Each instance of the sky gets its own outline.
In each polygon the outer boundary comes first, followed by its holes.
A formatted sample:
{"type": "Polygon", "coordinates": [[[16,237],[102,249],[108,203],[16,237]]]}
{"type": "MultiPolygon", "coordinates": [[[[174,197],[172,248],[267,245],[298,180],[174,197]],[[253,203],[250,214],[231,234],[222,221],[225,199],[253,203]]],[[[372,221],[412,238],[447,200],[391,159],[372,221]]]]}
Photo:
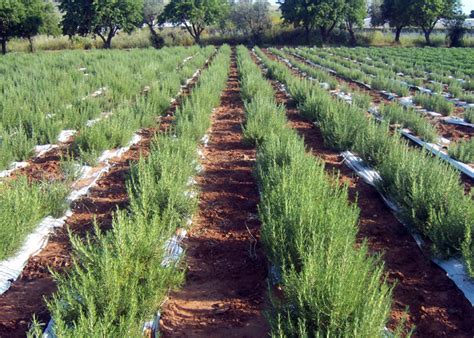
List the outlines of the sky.
{"type": "MultiPolygon", "coordinates": [[[[461,0],[461,2],[463,6],[463,11],[467,14],[469,14],[471,10],[474,10],[474,0],[461,0]]],[[[277,2],[277,0],[269,0],[270,2],[271,3],[276,4],[277,2]]]]}
{"type": "Polygon", "coordinates": [[[471,10],[474,10],[474,0],[461,0],[463,5],[464,12],[468,14],[469,14],[471,10]]]}

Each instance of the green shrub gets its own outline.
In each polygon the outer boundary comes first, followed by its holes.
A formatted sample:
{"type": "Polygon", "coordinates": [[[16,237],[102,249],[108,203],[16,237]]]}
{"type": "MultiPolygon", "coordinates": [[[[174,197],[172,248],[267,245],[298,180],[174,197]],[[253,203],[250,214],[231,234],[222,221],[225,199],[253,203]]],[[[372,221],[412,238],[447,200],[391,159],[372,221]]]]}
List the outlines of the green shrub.
{"type": "Polygon", "coordinates": [[[445,116],[451,115],[454,109],[454,104],[446,100],[443,96],[439,95],[418,94],[414,96],[413,101],[415,104],[420,105],[425,108],[432,111],[439,113],[445,116]]]}
{"type": "Polygon", "coordinates": [[[450,145],[449,150],[449,155],[454,158],[464,163],[470,164],[474,164],[474,139],[469,139],[471,140],[462,140],[458,142],[456,142],[450,145]]]}
{"type": "Polygon", "coordinates": [[[474,108],[469,108],[464,111],[464,120],[469,123],[474,123],[474,108]]]}
{"type": "Polygon", "coordinates": [[[429,123],[426,119],[417,113],[412,109],[406,109],[399,105],[391,104],[389,105],[381,105],[379,111],[382,117],[387,120],[390,124],[394,124],[398,125],[403,128],[408,128],[416,135],[420,137],[427,142],[432,142],[436,140],[438,136],[435,127],[429,123]]]}
{"type": "MultiPolygon", "coordinates": [[[[258,143],[256,174],[261,194],[261,202],[259,206],[259,215],[262,222],[262,241],[270,261],[281,276],[280,284],[283,294],[282,298],[273,298],[269,315],[273,336],[348,336],[352,335],[371,336],[381,335],[389,314],[391,290],[384,281],[383,268],[378,259],[368,256],[367,246],[363,244],[356,250],[355,243],[357,228],[358,208],[348,202],[348,187],[335,184],[336,177],[326,175],[323,163],[306,153],[304,141],[282,121],[281,127],[271,127],[267,130],[265,118],[269,103],[273,97],[265,97],[263,92],[254,91],[252,110],[247,119],[247,123],[262,121],[261,128],[268,131],[258,143]]],[[[270,62],[257,48],[258,53],[269,67],[269,74],[279,74],[278,80],[285,82],[286,75],[291,92],[296,85],[297,96],[318,100],[317,93],[304,94],[302,89],[308,86],[308,81],[301,81],[301,86],[291,81],[291,75],[282,69],[278,70],[278,64],[270,62]]],[[[242,74],[259,72],[255,65],[242,62],[242,74]]],[[[239,47],[239,58],[250,58],[245,48],[239,47]]],[[[245,92],[247,83],[243,81],[242,85],[245,92]]],[[[327,109],[322,115],[333,113],[327,109]]],[[[274,110],[279,108],[273,102],[274,110]]]]}
{"type": "MultiPolygon", "coordinates": [[[[84,241],[72,235],[74,265],[67,275],[54,274],[59,290],[48,303],[54,322],[55,335],[63,337],[94,336],[138,337],[142,335],[143,323],[155,315],[169,290],[179,286],[183,280],[183,272],[172,266],[164,266],[166,241],[173,235],[179,226],[185,226],[186,218],[190,216],[197,202],[189,193],[188,178],[195,174],[196,150],[197,143],[196,134],[182,134],[175,138],[170,135],[161,135],[154,140],[150,156],[134,165],[127,183],[130,205],[129,210],[117,212],[114,216],[112,229],[105,234],[96,226],[95,237],[89,236],[84,241]]],[[[221,49],[212,65],[202,75],[197,86],[185,101],[196,109],[195,114],[210,116],[212,107],[193,97],[205,93],[212,93],[211,102],[219,102],[220,93],[225,85],[230,61],[230,49],[226,46],[221,49]]],[[[182,114],[173,128],[179,129],[179,123],[186,122],[182,114]]]]}
{"type": "Polygon", "coordinates": [[[49,183],[43,182],[29,183],[26,177],[22,176],[18,178],[3,182],[0,187],[0,261],[7,258],[18,250],[26,236],[31,233],[43,218],[50,215],[58,218],[65,209],[65,198],[68,192],[67,186],[61,182],[53,182],[49,183]]]}
{"type": "MultiPolygon", "coordinates": [[[[352,142],[347,131],[352,127],[341,126],[344,117],[338,114],[340,101],[335,100],[331,103],[329,94],[313,86],[310,93],[303,97],[299,103],[305,115],[313,118],[320,125],[325,142],[336,149],[353,150],[374,167],[381,175],[382,181],[378,182],[380,190],[395,201],[400,207],[402,216],[418,231],[430,239],[434,253],[443,256],[452,256],[460,253],[461,244],[464,240],[466,226],[474,224],[474,207],[471,197],[464,194],[464,188],[460,183],[460,174],[448,164],[426,152],[410,148],[396,136],[391,136],[386,133],[388,129],[386,124],[378,125],[371,123],[362,123],[365,112],[354,107],[348,120],[359,127],[354,128],[352,142]]],[[[280,76],[279,80],[287,84],[291,93],[297,80],[290,74],[277,70],[285,66],[272,61],[257,49],[258,54],[272,71],[267,74],[271,76],[280,76]]]]}

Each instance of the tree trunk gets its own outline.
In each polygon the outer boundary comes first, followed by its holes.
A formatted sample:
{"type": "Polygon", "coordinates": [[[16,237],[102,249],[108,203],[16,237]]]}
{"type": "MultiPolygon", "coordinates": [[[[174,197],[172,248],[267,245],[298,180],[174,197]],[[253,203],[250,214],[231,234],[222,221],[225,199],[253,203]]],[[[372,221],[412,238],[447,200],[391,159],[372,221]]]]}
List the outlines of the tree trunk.
{"type": "Polygon", "coordinates": [[[396,31],[395,38],[394,42],[397,44],[400,44],[400,38],[401,32],[403,27],[402,26],[398,26],[397,28],[396,26],[396,31]]]}
{"type": "Polygon", "coordinates": [[[154,28],[153,23],[148,22],[147,25],[148,25],[151,36],[151,38],[152,44],[155,49],[159,49],[163,47],[164,43],[164,39],[158,34],[154,28]]]}
{"type": "Polygon", "coordinates": [[[201,34],[200,32],[196,32],[195,35],[194,40],[195,38],[195,43],[200,46],[201,46],[201,34]]]}
{"type": "Polygon", "coordinates": [[[305,39],[307,44],[309,45],[310,43],[310,30],[309,26],[306,26],[304,27],[305,31],[305,39]]]}
{"type": "Polygon", "coordinates": [[[350,45],[352,46],[356,46],[357,42],[356,36],[354,31],[353,26],[351,23],[347,23],[347,29],[349,33],[350,37],[350,45]]]}
{"type": "Polygon", "coordinates": [[[4,56],[7,52],[7,41],[2,39],[1,41],[2,53],[4,56]]]}
{"type": "Polygon", "coordinates": [[[113,29],[110,30],[105,43],[104,48],[106,49],[110,49],[111,47],[111,43],[113,38],[115,34],[113,29]]]}
{"type": "Polygon", "coordinates": [[[29,52],[32,53],[34,52],[34,49],[33,40],[31,36],[28,36],[27,38],[29,42],[29,52]]]}
{"type": "Polygon", "coordinates": [[[328,40],[328,32],[326,28],[321,26],[320,29],[321,36],[323,44],[326,44],[328,40]]]}
{"type": "Polygon", "coordinates": [[[427,29],[423,27],[422,26],[422,30],[423,30],[427,46],[431,46],[431,42],[430,35],[431,35],[432,29],[427,29]]]}
{"type": "Polygon", "coordinates": [[[150,33],[154,38],[158,37],[158,35],[156,31],[153,27],[153,25],[148,23],[147,25],[148,25],[150,33]]]}

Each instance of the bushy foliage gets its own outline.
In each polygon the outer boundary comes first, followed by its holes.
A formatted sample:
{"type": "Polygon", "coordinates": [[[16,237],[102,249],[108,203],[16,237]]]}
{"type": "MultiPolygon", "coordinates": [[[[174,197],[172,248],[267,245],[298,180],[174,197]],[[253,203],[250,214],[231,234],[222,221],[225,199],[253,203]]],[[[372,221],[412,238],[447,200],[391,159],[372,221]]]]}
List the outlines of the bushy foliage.
{"type": "MultiPolygon", "coordinates": [[[[246,94],[247,117],[246,126],[259,124],[264,133],[247,133],[247,137],[253,138],[258,147],[256,174],[261,194],[261,202],[259,206],[259,215],[262,222],[262,241],[273,268],[278,274],[283,297],[272,297],[271,308],[269,315],[273,336],[344,336],[349,335],[376,336],[380,335],[387,320],[390,307],[391,289],[383,280],[383,267],[377,257],[370,257],[365,243],[356,250],[355,243],[357,228],[358,208],[349,204],[347,187],[333,184],[336,177],[326,175],[323,163],[307,153],[302,139],[292,130],[288,128],[281,108],[276,103],[269,83],[264,80],[255,64],[251,60],[247,50],[239,46],[238,55],[243,90],[246,94]],[[269,123],[267,118],[268,109],[278,115],[269,123]]],[[[289,75],[285,70],[277,71],[278,67],[264,60],[272,74],[289,75]]]]}
{"type": "MultiPolygon", "coordinates": [[[[310,93],[303,97],[299,96],[298,86],[294,85],[296,80],[291,74],[282,70],[285,66],[269,59],[259,50],[256,50],[270,70],[275,69],[268,74],[287,84],[291,94],[294,90],[298,95],[294,97],[303,108],[307,116],[312,116],[320,124],[324,139],[332,147],[336,149],[352,150],[373,166],[380,173],[382,180],[378,183],[380,191],[395,201],[400,208],[402,217],[417,231],[429,238],[432,244],[433,253],[442,256],[452,256],[460,253],[461,245],[465,240],[465,228],[474,225],[474,207],[471,197],[464,194],[464,188],[460,183],[460,174],[448,164],[437,158],[432,157],[426,152],[410,148],[396,136],[388,136],[386,124],[379,125],[372,123],[360,124],[366,112],[354,110],[350,115],[345,113],[344,103],[330,99],[328,93],[316,86],[311,86],[310,93]],[[351,140],[346,132],[337,132],[351,129],[346,124],[358,124],[356,138],[351,140]]],[[[472,258],[466,257],[467,261],[472,258]]]]}
{"type": "MultiPolygon", "coordinates": [[[[127,181],[130,203],[129,210],[117,212],[114,217],[112,230],[103,235],[97,226],[94,238],[90,236],[84,241],[71,235],[75,265],[67,275],[54,274],[59,288],[48,306],[54,319],[55,335],[65,337],[100,335],[111,336],[141,336],[143,328],[143,323],[156,314],[169,289],[179,286],[183,279],[183,272],[176,269],[176,263],[170,266],[164,265],[166,242],[178,227],[183,227],[194,209],[196,202],[192,196],[186,193],[189,189],[188,178],[195,174],[196,150],[198,132],[203,133],[201,124],[196,124],[192,133],[184,133],[175,138],[170,135],[161,135],[154,139],[150,156],[133,165],[131,177],[127,181]]],[[[209,117],[212,109],[210,104],[218,102],[221,90],[225,87],[230,60],[230,47],[222,47],[214,62],[201,77],[197,86],[186,100],[185,105],[191,105],[196,115],[209,117]],[[209,101],[200,101],[197,96],[210,92],[209,101]]],[[[186,113],[183,109],[176,121],[175,130],[179,129],[181,124],[188,122],[186,113]]]]}

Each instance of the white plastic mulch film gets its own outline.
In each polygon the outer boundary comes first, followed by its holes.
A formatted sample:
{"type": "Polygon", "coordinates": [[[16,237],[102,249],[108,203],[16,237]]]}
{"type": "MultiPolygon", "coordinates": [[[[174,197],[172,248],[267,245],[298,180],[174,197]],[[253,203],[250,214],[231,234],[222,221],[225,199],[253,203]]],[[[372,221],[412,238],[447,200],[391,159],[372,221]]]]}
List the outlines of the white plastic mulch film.
{"type": "Polygon", "coordinates": [[[65,221],[72,213],[69,211],[61,218],[56,219],[52,217],[48,217],[44,218],[34,231],[34,232],[27,236],[25,241],[19,251],[15,256],[1,262],[0,263],[0,295],[7,291],[11,285],[18,277],[22,272],[30,257],[31,257],[40,252],[47,244],[49,236],[55,229],[64,225],[65,221]]]}
{"type": "Polygon", "coordinates": [[[471,178],[474,178],[474,169],[468,165],[462,162],[456,160],[452,158],[444,151],[443,151],[441,147],[435,144],[425,142],[420,139],[412,134],[407,130],[401,130],[402,135],[421,146],[428,150],[435,155],[446,161],[452,165],[457,169],[465,174],[471,178]]]}
{"type": "MultiPolygon", "coordinates": [[[[474,305],[474,281],[470,279],[461,260],[457,259],[443,260],[435,258],[431,260],[444,270],[445,270],[447,275],[463,293],[473,307],[474,305]]],[[[377,188],[377,181],[382,179],[376,171],[365,164],[361,158],[350,152],[347,151],[342,154],[345,164],[353,170],[368,184],[376,188],[389,208],[397,215],[400,209],[394,201],[380,192],[377,188]]],[[[420,236],[410,231],[418,246],[421,248],[423,242],[420,236]]]]}
{"type": "MultiPolygon", "coordinates": [[[[31,257],[37,254],[47,245],[50,234],[57,228],[63,226],[67,218],[73,214],[69,209],[62,218],[56,219],[47,216],[26,239],[23,245],[17,253],[12,257],[4,261],[0,262],[0,295],[7,291],[11,285],[20,275],[23,269],[31,257]]],[[[141,137],[135,134],[131,142],[125,147],[117,149],[113,151],[106,151],[102,154],[98,167],[83,166],[81,169],[82,176],[72,184],[72,191],[67,198],[67,202],[71,203],[88,193],[92,187],[94,187],[103,174],[109,171],[113,165],[108,161],[120,157],[134,145],[141,141],[141,137]]]]}

